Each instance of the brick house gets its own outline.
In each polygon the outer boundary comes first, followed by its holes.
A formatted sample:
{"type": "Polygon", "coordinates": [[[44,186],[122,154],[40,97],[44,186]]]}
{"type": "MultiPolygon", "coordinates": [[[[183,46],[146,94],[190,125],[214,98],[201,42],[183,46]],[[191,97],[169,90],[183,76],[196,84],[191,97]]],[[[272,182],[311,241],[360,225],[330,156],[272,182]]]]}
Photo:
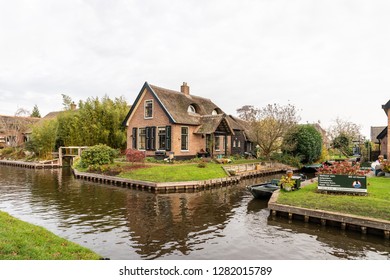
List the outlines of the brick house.
{"type": "Polygon", "coordinates": [[[382,108],[385,112],[387,116],[387,118],[388,126],[383,129],[379,134],[377,137],[380,147],[380,154],[385,156],[388,159],[390,159],[390,143],[388,140],[389,131],[390,127],[390,99],[386,104],[382,105],[382,108]]]}
{"type": "Polygon", "coordinates": [[[13,116],[8,116],[0,115],[0,148],[8,147],[10,146],[14,147],[22,145],[27,141],[28,141],[31,133],[31,129],[32,125],[38,122],[40,118],[29,117],[13,116]]]}
{"type": "MultiPolygon", "coordinates": [[[[180,92],[159,87],[145,82],[124,121],[123,124],[127,129],[127,148],[145,151],[146,156],[167,156],[172,153],[176,159],[187,159],[199,156],[207,156],[230,155],[232,152],[232,137],[238,132],[243,130],[241,126],[229,116],[224,113],[220,108],[209,99],[190,94],[190,87],[185,83],[181,86],[180,92]]],[[[239,153],[243,153],[243,148],[239,153]]]]}

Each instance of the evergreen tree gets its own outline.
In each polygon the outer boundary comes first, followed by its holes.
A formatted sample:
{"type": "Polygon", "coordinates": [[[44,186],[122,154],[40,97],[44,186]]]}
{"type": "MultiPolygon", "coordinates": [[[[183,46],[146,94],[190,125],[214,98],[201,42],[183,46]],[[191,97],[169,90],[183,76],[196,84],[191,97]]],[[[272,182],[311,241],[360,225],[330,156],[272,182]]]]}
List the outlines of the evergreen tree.
{"type": "Polygon", "coordinates": [[[321,157],[322,147],[322,138],[321,133],[317,131],[313,125],[296,125],[290,129],[283,139],[283,143],[282,147],[283,151],[290,154],[294,156],[302,156],[302,163],[311,163],[316,161],[321,157]]]}
{"type": "Polygon", "coordinates": [[[35,105],[32,112],[30,116],[31,117],[41,118],[41,116],[37,105],[35,105]]]}

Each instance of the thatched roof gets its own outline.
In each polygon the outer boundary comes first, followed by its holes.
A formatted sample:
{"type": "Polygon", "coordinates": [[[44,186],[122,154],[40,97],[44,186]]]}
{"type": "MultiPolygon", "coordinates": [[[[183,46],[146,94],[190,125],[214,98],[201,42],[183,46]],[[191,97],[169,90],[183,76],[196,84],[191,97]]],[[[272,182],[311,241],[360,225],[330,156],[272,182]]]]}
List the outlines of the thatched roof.
{"type": "Polygon", "coordinates": [[[162,88],[154,85],[150,85],[150,87],[154,93],[169,113],[175,123],[193,125],[201,125],[201,117],[207,115],[212,115],[213,110],[223,113],[210,99],[205,98],[193,95],[186,94],[176,91],[162,88]],[[188,113],[188,109],[191,104],[196,109],[196,113],[188,113]]]}
{"type": "Polygon", "coordinates": [[[7,131],[18,129],[21,129],[20,133],[26,133],[26,132],[29,128],[29,127],[40,120],[40,118],[30,117],[12,116],[8,116],[0,115],[0,133],[2,134],[7,133],[7,131]]]}
{"type": "Polygon", "coordinates": [[[197,134],[211,134],[217,132],[225,133],[230,134],[234,134],[233,128],[232,127],[227,119],[225,114],[220,114],[216,115],[206,115],[201,117],[201,121],[200,125],[195,132],[197,134]]]}
{"type": "Polygon", "coordinates": [[[246,121],[236,117],[229,115],[229,120],[234,130],[239,130],[244,132],[244,135],[247,141],[254,142],[256,141],[256,139],[251,131],[250,127],[250,123],[246,121]]]}
{"type": "MultiPolygon", "coordinates": [[[[162,108],[169,118],[172,123],[191,125],[201,125],[202,121],[201,120],[202,116],[212,115],[214,111],[221,115],[225,113],[215,104],[209,99],[190,94],[185,94],[181,92],[167,89],[152,85],[146,82],[145,83],[133,104],[137,104],[140,100],[145,90],[147,90],[153,94],[162,108]],[[188,112],[189,106],[191,106],[195,109],[195,113],[188,112]]],[[[131,117],[134,110],[137,107],[133,105],[123,123],[124,126],[127,126],[127,123],[131,117]]]]}

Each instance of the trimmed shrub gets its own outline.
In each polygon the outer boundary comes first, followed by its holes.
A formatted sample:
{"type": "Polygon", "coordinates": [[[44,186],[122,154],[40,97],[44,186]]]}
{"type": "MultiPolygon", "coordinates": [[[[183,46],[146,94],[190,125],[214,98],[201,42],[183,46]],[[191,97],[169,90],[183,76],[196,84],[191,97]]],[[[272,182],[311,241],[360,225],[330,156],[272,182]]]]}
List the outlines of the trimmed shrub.
{"type": "Polygon", "coordinates": [[[127,161],[132,162],[130,163],[140,162],[144,162],[145,158],[145,153],[141,151],[133,149],[127,149],[125,155],[126,153],[126,157],[127,161]]]}
{"type": "Polygon", "coordinates": [[[83,151],[81,157],[81,165],[85,167],[94,166],[99,166],[112,163],[114,162],[114,158],[118,155],[118,152],[107,145],[100,144],[91,147],[86,150],[83,151]]]}

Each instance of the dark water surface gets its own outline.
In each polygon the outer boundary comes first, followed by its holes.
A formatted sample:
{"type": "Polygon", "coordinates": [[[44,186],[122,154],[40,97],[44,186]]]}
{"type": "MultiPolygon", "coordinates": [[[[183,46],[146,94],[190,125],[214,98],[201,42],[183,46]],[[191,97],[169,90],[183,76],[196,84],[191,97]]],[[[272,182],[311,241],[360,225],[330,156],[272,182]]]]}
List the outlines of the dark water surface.
{"type": "Polygon", "coordinates": [[[8,213],[20,219],[46,228],[58,235],[87,247],[104,256],[113,259],[278,259],[390,259],[390,242],[381,237],[362,235],[356,232],[352,232],[295,221],[291,223],[283,218],[270,219],[266,201],[255,200],[245,188],[246,184],[254,183],[249,181],[238,186],[228,187],[192,193],[157,194],[88,182],[74,179],[69,169],[57,170],[37,170],[0,166],[0,210],[8,213]]]}

